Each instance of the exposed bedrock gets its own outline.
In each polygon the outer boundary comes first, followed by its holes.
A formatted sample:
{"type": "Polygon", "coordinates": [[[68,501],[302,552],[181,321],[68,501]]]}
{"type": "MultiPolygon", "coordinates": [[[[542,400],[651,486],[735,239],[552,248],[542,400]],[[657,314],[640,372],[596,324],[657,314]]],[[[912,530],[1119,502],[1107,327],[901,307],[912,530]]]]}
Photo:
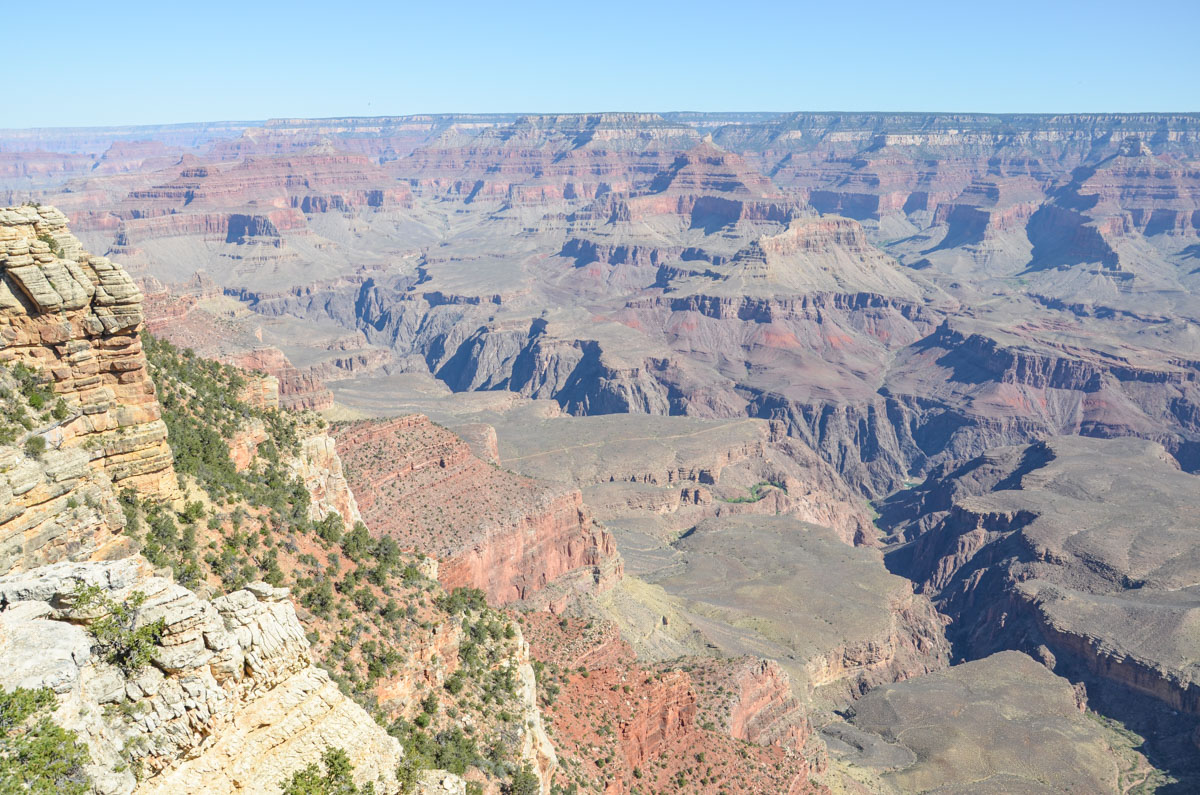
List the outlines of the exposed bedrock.
{"type": "Polygon", "coordinates": [[[1049,795],[1062,792],[1122,793],[1151,775],[1146,761],[1123,737],[1085,714],[1082,700],[1070,684],[1024,654],[1009,651],[872,691],[852,707],[852,728],[837,724],[824,728],[836,748],[852,751],[851,759],[880,770],[883,781],[897,792],[917,792],[1049,795]],[[887,745],[875,746],[856,734],[856,730],[877,735],[887,745]]]}
{"type": "Polygon", "coordinates": [[[701,295],[639,299],[621,310],[615,319],[663,342],[640,356],[612,355],[604,339],[571,338],[542,320],[490,322],[487,308],[458,304],[435,305],[391,287],[369,283],[360,287],[302,296],[261,297],[258,311],[334,319],[429,370],[457,391],[506,389],[537,398],[552,398],[573,414],[644,413],[724,417],[747,415],[784,422],[790,434],[816,450],[849,484],[870,495],[888,494],[940,462],[968,459],[996,446],[1031,442],[1050,435],[1137,436],[1161,442],[1187,466],[1200,433],[1200,363],[1167,355],[1144,356],[1132,349],[1109,356],[1080,349],[1075,342],[1040,341],[1040,332],[997,328],[962,319],[947,320],[913,302],[871,294],[812,294],[790,298],[701,295]],[[746,363],[751,363],[755,378],[747,378],[746,363]]]}
{"type": "Polygon", "coordinates": [[[278,380],[278,399],[280,408],[322,410],[333,406],[333,397],[319,377],[310,371],[301,371],[291,364],[282,351],[273,347],[263,347],[239,355],[226,357],[230,363],[244,369],[264,373],[278,380]]]}
{"type": "Polygon", "coordinates": [[[940,469],[912,493],[896,495],[883,509],[883,521],[897,538],[913,539],[889,554],[889,567],[910,576],[952,620],[948,633],[958,655],[974,659],[1005,648],[1026,651],[1067,677],[1088,683],[1089,693],[1125,719],[1140,723],[1168,710],[1200,717],[1200,673],[1195,654],[1195,627],[1200,619],[1200,596],[1195,585],[1200,564],[1200,479],[1184,472],[1159,444],[1136,439],[1106,440],[1064,436],[1021,448],[1001,448],[959,467],[940,469]],[[1118,697],[1127,691],[1141,700],[1118,697]]]}
{"type": "Polygon", "coordinates": [[[151,571],[145,559],[135,557],[103,563],[62,563],[0,578],[0,684],[4,687],[50,687],[60,700],[56,720],[86,741],[93,761],[88,770],[96,791],[107,794],[205,792],[230,794],[264,792],[335,745],[347,750],[360,782],[378,779],[385,792],[395,791],[393,769],[403,754],[397,741],[386,734],[363,709],[341,693],[325,671],[313,664],[303,629],[285,590],[257,582],[209,602],[151,571]],[[140,591],[146,597],[138,616],[139,625],[161,618],[166,629],[153,649],[149,666],[132,673],[108,663],[85,627],[104,614],[74,608],[77,588],[91,584],[117,603],[140,591]]]}
{"type": "Polygon", "coordinates": [[[843,481],[833,469],[804,444],[786,435],[784,425],[744,417],[719,420],[677,416],[608,416],[558,417],[500,425],[502,444],[500,463],[530,476],[575,484],[584,490],[586,502],[604,520],[628,520],[655,525],[666,537],[676,535],[706,518],[747,513],[790,516],[832,528],[846,543],[875,543],[876,532],[861,497],[843,481]]]}
{"type": "MultiPolygon", "coordinates": [[[[117,535],[125,523],[113,495],[130,486],[151,499],[171,499],[178,493],[172,456],[137,332],[142,324],[141,295],[123,269],[103,258],[89,256],[65,227],[66,218],[54,208],[30,206],[0,210],[0,363],[24,365],[51,398],[43,407],[36,407],[32,430],[20,429],[12,446],[0,446],[0,573],[68,558],[77,560],[114,553],[123,543],[117,535]],[[40,438],[45,454],[31,453],[28,439],[40,438]]],[[[5,401],[23,401],[7,373],[5,401]]]]}
{"type": "Polygon", "coordinates": [[[462,439],[418,414],[393,420],[356,423],[337,432],[337,446],[362,517],[377,532],[393,536],[401,546],[433,555],[440,561],[438,578],[447,589],[463,586],[481,588],[495,605],[519,601],[561,609],[576,592],[606,589],[621,576],[622,565],[610,534],[593,522],[578,490],[512,474],[476,457],[462,439]]]}
{"type": "Polygon", "coordinates": [[[910,582],[881,570],[878,550],[849,546],[827,529],[801,523],[787,517],[743,515],[706,519],[672,545],[673,556],[663,560],[658,570],[645,577],[684,602],[688,619],[712,645],[731,655],[754,654],[778,660],[802,692],[826,704],[843,704],[878,685],[920,675],[945,666],[948,652],[942,619],[925,596],[914,594],[910,582]]]}

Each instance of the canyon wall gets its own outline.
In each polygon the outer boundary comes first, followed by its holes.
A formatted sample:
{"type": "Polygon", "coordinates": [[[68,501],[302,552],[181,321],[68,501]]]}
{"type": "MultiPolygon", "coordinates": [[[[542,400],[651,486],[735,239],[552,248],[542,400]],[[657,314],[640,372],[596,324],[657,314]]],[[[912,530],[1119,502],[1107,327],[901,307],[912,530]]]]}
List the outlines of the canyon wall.
{"type": "MultiPolygon", "coordinates": [[[[308,641],[284,589],[258,582],[210,601],[166,578],[136,552],[117,493],[128,490],[147,505],[175,504],[182,493],[138,334],[142,322],[141,295],[121,267],[87,254],[65,228],[65,218],[51,207],[0,209],[0,308],[6,431],[16,443],[0,448],[0,687],[51,688],[59,700],[54,719],[86,742],[93,761],[86,770],[98,793],[263,792],[320,757],[328,745],[346,749],[361,782],[378,781],[384,793],[395,791],[394,770],[402,754],[399,746],[312,661],[308,641]],[[127,670],[113,660],[87,629],[122,604],[134,604],[136,626],[164,623],[145,666],[127,670]],[[95,601],[80,604],[84,586],[97,588],[95,601]]],[[[350,512],[354,502],[337,474],[331,439],[310,440],[303,450],[319,504],[350,512]]]]}
{"type": "MultiPolygon", "coordinates": [[[[178,493],[171,454],[137,334],[142,320],[140,294],[124,271],[104,258],[88,255],[66,228],[66,218],[54,208],[25,206],[0,210],[0,360],[12,367],[19,364],[31,370],[40,389],[50,393],[44,413],[30,430],[20,429],[16,441],[26,445],[36,437],[48,452],[38,458],[4,447],[0,523],[0,571],[25,568],[63,558],[80,559],[107,554],[122,542],[114,536],[124,524],[111,495],[128,487],[152,499],[171,499],[178,493]]],[[[17,401],[15,384],[10,384],[9,401],[17,401]]]]}
{"type": "Polygon", "coordinates": [[[952,620],[948,633],[958,653],[975,658],[1003,649],[1023,650],[1062,675],[1087,684],[1089,697],[1131,720],[1140,720],[1153,709],[1121,700],[1120,693],[1134,693],[1194,718],[1200,714],[1198,668],[1187,650],[1195,611],[1191,595],[1196,557],[1196,476],[1183,472],[1160,445],[1136,439],[1103,440],[1062,437],[1019,448],[1002,448],[955,468],[946,468],[910,495],[899,495],[880,513],[896,537],[912,539],[889,554],[892,568],[911,576],[952,620]]]}
{"type": "Polygon", "coordinates": [[[465,586],[483,589],[494,604],[537,601],[558,610],[573,591],[604,589],[620,576],[621,566],[611,535],[593,523],[578,491],[510,474],[477,458],[463,440],[419,415],[390,420],[361,422],[335,431],[337,445],[362,516],[376,532],[393,536],[402,547],[430,554],[439,560],[439,579],[446,588],[465,586]]]}

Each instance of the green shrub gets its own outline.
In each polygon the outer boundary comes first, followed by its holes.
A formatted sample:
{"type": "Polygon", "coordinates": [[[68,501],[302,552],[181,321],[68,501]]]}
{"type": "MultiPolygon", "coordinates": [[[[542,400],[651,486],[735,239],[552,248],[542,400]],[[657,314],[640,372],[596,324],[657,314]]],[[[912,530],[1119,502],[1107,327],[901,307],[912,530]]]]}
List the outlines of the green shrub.
{"type": "Polygon", "coordinates": [[[339,543],[342,539],[344,528],[343,518],[337,512],[329,512],[325,518],[317,522],[314,529],[320,538],[331,543],[339,543]]]}
{"type": "Polygon", "coordinates": [[[352,531],[346,534],[342,540],[342,549],[344,554],[353,561],[357,562],[361,560],[372,550],[374,543],[365,525],[361,522],[356,522],[352,531]]]}
{"type": "Polygon", "coordinates": [[[312,763],[303,769],[295,772],[290,779],[285,779],[278,784],[284,795],[368,795],[375,792],[374,785],[369,783],[360,789],[353,781],[353,767],[344,751],[339,748],[327,747],[322,756],[322,764],[312,763]]]}
{"type": "Polygon", "coordinates": [[[49,716],[57,706],[55,694],[47,688],[35,690],[19,688],[11,692],[0,691],[0,793],[36,793],[40,795],[83,795],[92,789],[83,768],[90,762],[89,752],[74,732],[66,730],[54,723],[49,716]]]}
{"type": "Polygon", "coordinates": [[[461,587],[455,589],[449,594],[445,595],[437,600],[437,606],[444,611],[453,615],[460,615],[470,611],[475,612],[483,610],[487,606],[486,596],[481,589],[461,587]]]}
{"type": "Polygon", "coordinates": [[[87,628],[98,646],[103,659],[121,669],[127,676],[135,674],[148,664],[155,647],[159,642],[165,629],[164,619],[160,618],[150,623],[138,626],[138,613],[147,596],[139,591],[133,592],[125,602],[117,602],[107,595],[98,585],[87,585],[76,589],[74,602],[76,609],[87,612],[98,609],[104,615],[88,623],[87,628]]]}
{"type": "Polygon", "coordinates": [[[28,438],[24,445],[24,450],[27,456],[36,459],[40,459],[48,446],[44,437],[35,435],[28,438]]]}
{"type": "Polygon", "coordinates": [[[44,233],[40,235],[39,234],[37,239],[45,243],[49,246],[51,253],[58,257],[62,258],[62,250],[61,246],[56,239],[46,233],[44,233]]]}
{"type": "Polygon", "coordinates": [[[541,789],[540,783],[538,778],[528,766],[524,766],[519,771],[514,774],[512,779],[505,788],[505,792],[509,795],[540,795],[541,789]]]}

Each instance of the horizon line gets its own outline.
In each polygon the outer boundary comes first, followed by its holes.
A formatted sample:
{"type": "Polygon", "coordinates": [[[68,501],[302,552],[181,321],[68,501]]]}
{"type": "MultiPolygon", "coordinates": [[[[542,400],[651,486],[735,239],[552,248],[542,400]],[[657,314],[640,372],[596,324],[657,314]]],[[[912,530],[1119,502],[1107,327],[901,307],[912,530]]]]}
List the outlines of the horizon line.
{"type": "Polygon", "coordinates": [[[208,119],[184,121],[101,124],[38,125],[22,127],[1,127],[0,134],[21,132],[103,130],[186,127],[205,125],[251,126],[291,120],[315,122],[354,119],[369,120],[469,117],[549,117],[554,116],[639,115],[714,117],[748,115],[757,115],[772,118],[807,115],[916,116],[1036,117],[1083,116],[1109,116],[1194,117],[1200,120],[1200,111],[1003,111],[944,110],[938,111],[914,110],[737,110],[715,111],[680,110],[626,110],[554,111],[449,111],[370,115],[348,114],[321,116],[283,115],[257,119],[208,119]]]}

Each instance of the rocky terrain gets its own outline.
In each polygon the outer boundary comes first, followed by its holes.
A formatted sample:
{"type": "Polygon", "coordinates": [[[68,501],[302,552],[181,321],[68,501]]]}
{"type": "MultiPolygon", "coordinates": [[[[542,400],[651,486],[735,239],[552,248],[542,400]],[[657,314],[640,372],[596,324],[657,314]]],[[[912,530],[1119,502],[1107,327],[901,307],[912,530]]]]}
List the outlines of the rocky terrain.
{"type": "MultiPolygon", "coordinates": [[[[892,568],[911,576],[952,620],[950,636],[962,656],[976,658],[1004,648],[1028,652],[1057,672],[1086,684],[1090,696],[1110,713],[1147,728],[1157,722],[1174,725],[1174,731],[1154,730],[1151,745],[1175,745],[1192,731],[1197,719],[1192,599],[1197,490],[1194,476],[1184,473],[1160,445],[1136,439],[1101,440],[1058,437],[1022,448],[1001,448],[931,478],[915,490],[894,498],[884,515],[899,536],[912,538],[890,554],[892,568]]],[[[1185,759],[1193,753],[1187,742],[1160,751],[1185,759]]]]}
{"type": "Polygon", "coordinates": [[[613,624],[531,614],[526,621],[534,655],[539,658],[544,712],[560,754],[562,781],[611,792],[647,787],[652,791],[671,791],[687,787],[702,792],[720,792],[734,786],[753,792],[815,792],[811,781],[826,769],[823,746],[814,734],[803,706],[792,693],[788,676],[776,664],[757,658],[689,657],[655,665],[640,664],[613,624]]]}
{"type": "Polygon", "coordinates": [[[386,790],[395,788],[394,769],[402,754],[399,743],[380,729],[363,709],[340,693],[327,673],[313,665],[303,630],[284,590],[260,582],[208,602],[167,579],[155,576],[144,559],[133,557],[105,563],[59,563],[0,578],[0,656],[3,660],[2,687],[49,688],[58,696],[60,724],[81,734],[90,749],[92,764],[87,770],[97,792],[263,792],[319,756],[328,744],[347,749],[362,781],[378,781],[386,790]],[[77,607],[79,587],[94,585],[114,602],[128,602],[132,593],[144,594],[139,621],[163,620],[165,626],[147,668],[126,672],[96,652],[87,628],[88,614],[77,607]]]}
{"type": "Polygon", "coordinates": [[[929,676],[878,688],[854,705],[851,726],[826,727],[832,742],[852,748],[863,766],[883,771],[882,782],[890,791],[964,793],[1056,793],[1069,792],[1120,793],[1160,783],[1128,738],[1087,712],[1070,684],[1031,659],[1016,652],[1003,652],[929,676]],[[874,734],[884,742],[872,742],[863,732],[874,734]]]}
{"type": "Polygon", "coordinates": [[[543,786],[596,791],[931,791],[1192,791],[1197,780],[1192,502],[1200,465],[1200,307],[1197,303],[1200,121],[1194,114],[607,114],[447,115],[71,131],[0,131],[0,187],[15,205],[0,218],[4,359],[23,362],[0,379],[27,407],[9,417],[0,467],[0,570],[21,574],[54,561],[122,560],[137,551],[203,600],[265,582],[290,588],[313,658],[424,767],[494,792],[526,765],[543,786]],[[478,756],[460,766],[423,744],[439,737],[461,750],[454,727],[473,726],[478,756]],[[151,337],[139,338],[141,288],[151,337]],[[517,728],[546,714],[546,732],[517,728]],[[522,671],[497,690],[498,670],[522,671]]]}
{"type": "Polygon", "coordinates": [[[420,414],[392,420],[357,423],[337,430],[338,452],[346,464],[349,484],[368,524],[397,541],[401,548],[430,554],[440,561],[438,580],[447,588],[469,587],[482,589],[494,605],[518,600],[543,602],[552,609],[560,607],[572,588],[601,591],[621,576],[622,565],[610,534],[593,524],[578,492],[509,473],[475,456],[465,442],[420,414]],[[555,595],[544,592],[552,584],[555,595]],[[568,587],[567,578],[577,582],[568,587]]]}
{"type": "MultiPolygon", "coordinates": [[[[590,781],[564,772],[543,720],[538,671],[546,670],[522,636],[521,624],[555,626],[553,613],[528,612],[514,620],[487,604],[562,609],[580,597],[596,598],[621,578],[622,565],[610,535],[593,524],[577,490],[500,470],[494,434],[487,425],[464,429],[486,456],[481,460],[462,439],[421,416],[343,425],[330,437],[326,423],[307,409],[281,407],[284,377],[207,360],[152,336],[141,336],[141,296],[120,267],[89,257],[52,208],[9,209],[11,252],[36,255],[9,265],[10,333],[3,372],[8,499],[3,523],[6,574],[0,576],[0,698],[46,693],[51,719],[83,755],[68,774],[95,792],[265,792],[340,752],[355,781],[381,792],[496,792],[521,785],[549,792],[557,779],[590,781]],[[428,524],[437,512],[456,505],[451,534],[440,539],[428,524]],[[73,316],[51,302],[84,292],[73,316]],[[106,323],[112,294],[120,294],[121,321],[106,323]],[[124,354],[96,365],[96,349],[124,354]],[[138,400],[113,401],[124,384],[138,400]],[[51,316],[63,325],[46,333],[51,316]]],[[[721,670],[722,681],[740,689],[742,703],[710,705],[724,730],[701,729],[692,691],[671,686],[648,693],[649,708],[631,713],[622,734],[637,766],[686,746],[772,787],[781,782],[795,792],[812,791],[814,746],[804,707],[790,695],[786,675],[765,661],[746,659],[721,670]],[[739,742],[764,748],[748,757],[733,753],[739,742]]],[[[656,777],[666,786],[684,771],[668,764],[656,777]]]]}
{"type": "Polygon", "coordinates": [[[0,211],[7,253],[4,275],[5,505],[0,533],[5,549],[0,587],[0,652],[3,688],[47,689],[57,699],[56,722],[79,735],[91,760],[83,769],[96,792],[260,792],[317,758],[331,743],[347,748],[362,782],[377,780],[384,790],[394,789],[401,748],[312,661],[308,643],[286,590],[259,581],[210,601],[157,572],[136,550],[123,500],[128,493],[155,505],[169,504],[183,492],[140,340],[141,296],[123,270],[102,258],[91,258],[65,228],[65,219],[53,209],[24,207],[0,211]],[[135,639],[142,637],[147,659],[137,661],[135,639]],[[151,630],[148,636],[133,635],[133,626],[151,630]]]}

